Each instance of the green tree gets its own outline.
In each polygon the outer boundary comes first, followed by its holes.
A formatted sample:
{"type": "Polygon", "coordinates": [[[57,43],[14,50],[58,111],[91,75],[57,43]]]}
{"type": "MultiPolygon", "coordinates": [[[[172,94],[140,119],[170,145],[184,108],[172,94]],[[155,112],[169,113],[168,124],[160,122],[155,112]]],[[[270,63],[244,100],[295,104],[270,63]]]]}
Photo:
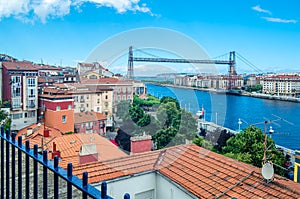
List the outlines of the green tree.
{"type": "Polygon", "coordinates": [[[176,106],[177,110],[180,110],[180,106],[178,100],[174,98],[167,96],[165,96],[161,98],[160,103],[162,104],[170,102],[174,102],[176,106]]]}
{"type": "Polygon", "coordinates": [[[176,136],[177,130],[173,127],[167,127],[169,128],[159,130],[153,137],[153,138],[156,142],[157,146],[157,149],[160,149],[165,147],[170,144],[170,143],[175,136],[176,136]]]}
{"type": "Polygon", "coordinates": [[[117,117],[118,117],[123,120],[127,120],[129,117],[129,110],[131,106],[129,102],[124,100],[125,101],[120,101],[117,106],[117,111],[116,113],[117,117]]]}
{"type": "Polygon", "coordinates": [[[144,114],[143,117],[138,120],[137,125],[141,127],[143,127],[149,125],[151,122],[151,116],[148,114],[144,114]]]}
{"type": "Polygon", "coordinates": [[[201,136],[198,136],[198,135],[193,139],[193,143],[201,147],[205,148],[209,150],[212,150],[213,146],[212,143],[206,140],[201,136]]]}
{"type": "MultiPolygon", "coordinates": [[[[226,146],[222,147],[222,152],[227,156],[232,157],[239,160],[248,163],[261,168],[264,155],[264,149],[265,151],[264,143],[265,137],[260,128],[250,126],[240,133],[231,138],[226,142],[226,146]]],[[[267,137],[267,144],[268,150],[265,155],[271,159],[273,163],[281,166],[284,164],[285,160],[284,154],[276,149],[274,141],[271,138],[267,137]]],[[[275,167],[275,172],[282,175],[284,171],[278,167],[275,167]]]]}
{"type": "Polygon", "coordinates": [[[144,111],[141,107],[137,106],[132,106],[134,107],[130,107],[129,112],[130,117],[134,123],[136,123],[141,119],[144,117],[144,111]]]}
{"type": "Polygon", "coordinates": [[[197,129],[196,120],[192,114],[191,113],[184,110],[181,110],[181,114],[178,114],[179,118],[179,123],[176,119],[174,123],[177,125],[178,123],[180,124],[178,129],[178,133],[184,135],[185,139],[192,140],[196,135],[197,129]]]}
{"type": "Polygon", "coordinates": [[[173,126],[173,125],[175,121],[177,117],[178,119],[179,110],[177,109],[176,104],[175,102],[167,102],[160,105],[157,111],[157,120],[161,122],[162,126],[165,126],[167,128],[171,126],[173,126]]]}

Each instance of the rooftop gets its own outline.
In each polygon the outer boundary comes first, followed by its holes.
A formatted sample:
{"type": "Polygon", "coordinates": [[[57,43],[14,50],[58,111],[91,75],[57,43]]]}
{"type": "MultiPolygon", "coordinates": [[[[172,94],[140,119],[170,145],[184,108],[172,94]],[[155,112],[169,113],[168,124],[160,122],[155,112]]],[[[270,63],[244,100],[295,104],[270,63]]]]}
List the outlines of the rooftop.
{"type": "Polygon", "coordinates": [[[93,112],[84,112],[82,113],[74,113],[74,116],[75,124],[83,123],[88,122],[98,121],[101,120],[105,120],[107,119],[105,115],[103,113],[93,112]]]}
{"type": "Polygon", "coordinates": [[[89,171],[89,183],[96,183],[105,180],[110,180],[145,172],[157,172],[167,177],[191,193],[200,198],[291,198],[300,198],[300,185],[294,182],[276,175],[274,181],[267,183],[263,178],[260,169],[256,167],[238,161],[207,150],[192,144],[193,145],[184,145],[176,146],[156,151],[147,152],[134,155],[106,161],[86,164],[74,168],[74,174],[78,175],[84,171],[89,171]]]}

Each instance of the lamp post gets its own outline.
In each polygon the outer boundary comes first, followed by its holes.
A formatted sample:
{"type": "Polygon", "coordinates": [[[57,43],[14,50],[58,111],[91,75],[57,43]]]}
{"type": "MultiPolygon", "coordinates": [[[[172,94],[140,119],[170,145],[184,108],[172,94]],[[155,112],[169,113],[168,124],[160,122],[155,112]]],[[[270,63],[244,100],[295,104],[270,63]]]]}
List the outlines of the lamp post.
{"type": "Polygon", "coordinates": [[[239,117],[238,122],[239,128],[238,129],[239,133],[241,131],[240,127],[241,127],[242,122],[240,118],[239,117]]]}

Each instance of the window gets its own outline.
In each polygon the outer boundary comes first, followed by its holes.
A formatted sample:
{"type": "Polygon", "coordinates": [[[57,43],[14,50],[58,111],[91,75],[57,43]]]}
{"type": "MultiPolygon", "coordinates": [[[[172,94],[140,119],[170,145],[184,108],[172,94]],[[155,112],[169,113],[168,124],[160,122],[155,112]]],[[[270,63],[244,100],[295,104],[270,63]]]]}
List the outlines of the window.
{"type": "Polygon", "coordinates": [[[27,81],[27,86],[30,87],[35,87],[36,83],[36,79],[34,78],[28,78],[27,81]]]}
{"type": "Polygon", "coordinates": [[[67,119],[65,114],[64,116],[63,114],[62,119],[62,123],[66,123],[66,119],[67,119]]]}
{"type": "Polygon", "coordinates": [[[22,113],[15,113],[17,114],[12,114],[12,119],[21,119],[23,115],[22,113]]]}
{"type": "Polygon", "coordinates": [[[100,103],[100,99],[97,99],[97,103],[99,104],[100,103]]]}
{"type": "Polygon", "coordinates": [[[104,103],[107,108],[109,104],[108,102],[107,102],[104,103]]]}
{"type": "Polygon", "coordinates": [[[105,95],[105,99],[108,99],[108,95],[105,95]]]}
{"type": "Polygon", "coordinates": [[[28,108],[35,108],[35,99],[31,100],[28,100],[28,106],[27,104],[28,108]]]}
{"type": "Polygon", "coordinates": [[[69,111],[70,110],[72,109],[72,105],[70,103],[68,106],[69,111]]]}
{"type": "Polygon", "coordinates": [[[89,95],[87,95],[86,97],[87,101],[89,99],[89,95]]]}
{"type": "Polygon", "coordinates": [[[100,107],[97,107],[97,112],[100,112],[100,107]]]}
{"type": "Polygon", "coordinates": [[[77,102],[78,102],[78,96],[74,96],[74,101],[77,102]]]}
{"type": "Polygon", "coordinates": [[[62,110],[61,109],[61,107],[60,106],[56,106],[56,111],[62,110]]]}
{"type": "Polygon", "coordinates": [[[35,89],[29,88],[28,91],[28,97],[32,98],[36,96],[35,91],[35,89]]]}
{"type": "Polygon", "coordinates": [[[27,118],[27,113],[24,113],[24,117],[27,118]]]}
{"type": "Polygon", "coordinates": [[[89,106],[89,104],[86,104],[87,109],[89,106]]]}
{"type": "Polygon", "coordinates": [[[36,114],[35,111],[29,111],[28,114],[28,118],[32,118],[35,117],[36,114]]]}

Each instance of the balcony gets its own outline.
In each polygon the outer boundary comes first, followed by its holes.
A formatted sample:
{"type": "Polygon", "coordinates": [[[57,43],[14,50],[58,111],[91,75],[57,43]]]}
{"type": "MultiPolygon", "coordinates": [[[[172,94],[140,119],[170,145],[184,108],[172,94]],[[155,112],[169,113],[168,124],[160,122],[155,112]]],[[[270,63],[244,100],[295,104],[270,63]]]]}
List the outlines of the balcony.
{"type": "Polygon", "coordinates": [[[91,126],[87,125],[86,128],[86,130],[90,130],[94,127],[92,126],[91,126]]]}
{"type": "Polygon", "coordinates": [[[85,99],[84,98],[80,98],[80,102],[85,102],[85,99]]]}
{"type": "Polygon", "coordinates": [[[80,107],[80,111],[83,112],[85,111],[85,107],[80,107]]]}
{"type": "MultiPolygon", "coordinates": [[[[106,182],[102,182],[101,187],[101,191],[97,189],[88,183],[88,173],[84,172],[82,175],[82,180],[80,179],[72,173],[72,163],[68,163],[67,170],[64,169],[58,166],[59,160],[58,156],[55,156],[53,161],[48,159],[48,154],[47,150],[42,151],[42,155],[38,153],[38,145],[34,144],[34,149],[30,149],[30,143],[28,139],[26,142],[26,146],[22,145],[22,136],[18,137],[17,142],[15,133],[10,134],[10,130],[4,130],[4,126],[1,126],[0,141],[1,139],[1,180],[0,184],[1,190],[1,198],[85,198],[101,199],[99,198],[113,199],[107,195],[107,186],[106,182]]],[[[123,199],[128,199],[130,198],[129,194],[125,194],[123,199]]]]}

